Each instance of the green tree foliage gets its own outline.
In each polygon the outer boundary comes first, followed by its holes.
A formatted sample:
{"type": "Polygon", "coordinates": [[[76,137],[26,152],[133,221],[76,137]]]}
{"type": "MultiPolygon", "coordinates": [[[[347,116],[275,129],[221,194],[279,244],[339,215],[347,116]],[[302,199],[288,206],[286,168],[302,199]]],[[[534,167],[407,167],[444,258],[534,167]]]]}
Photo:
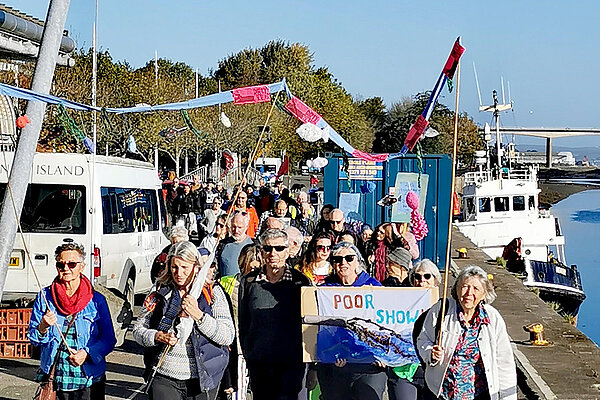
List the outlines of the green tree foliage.
{"type": "MultiPolygon", "coordinates": [[[[373,152],[399,152],[410,128],[425,108],[431,92],[418,93],[414,98],[406,98],[399,102],[392,105],[387,113],[383,111],[381,99],[375,98],[365,100],[361,105],[363,111],[374,125],[376,131],[373,152]]],[[[419,141],[425,154],[451,154],[453,146],[454,112],[450,110],[444,105],[438,102],[429,120],[429,126],[439,132],[438,136],[431,138],[423,138],[419,141]]],[[[472,119],[465,113],[459,115],[458,136],[458,159],[464,163],[471,163],[475,150],[483,148],[483,144],[477,132],[477,127],[472,119]]]]}

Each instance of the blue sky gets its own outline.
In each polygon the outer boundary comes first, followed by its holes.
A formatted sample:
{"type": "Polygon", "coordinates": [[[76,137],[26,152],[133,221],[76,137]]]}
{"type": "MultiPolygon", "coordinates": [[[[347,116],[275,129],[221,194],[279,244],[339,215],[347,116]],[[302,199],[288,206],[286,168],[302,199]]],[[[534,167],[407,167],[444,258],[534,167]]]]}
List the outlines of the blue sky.
{"type": "MultiPolygon", "coordinates": [[[[255,1],[225,0],[99,0],[99,47],[109,50],[115,60],[126,60],[135,67],[143,66],[158,51],[159,57],[184,62],[204,74],[217,67],[217,61],[248,47],[261,47],[270,40],[277,39],[305,44],[314,52],[315,66],[325,66],[355,98],[381,96],[388,106],[404,97],[432,89],[456,37],[461,35],[466,51],[462,60],[460,96],[460,112],[466,111],[480,123],[491,120],[491,115],[477,112],[478,101],[472,63],[476,63],[483,102],[490,103],[493,88],[501,92],[500,78],[504,77],[506,90],[509,82],[515,111],[503,114],[503,126],[600,128],[599,85],[596,75],[600,61],[600,32],[597,28],[600,2],[588,0],[574,2],[554,1],[405,1],[305,0],[255,1]]],[[[72,0],[66,26],[79,46],[90,47],[95,2],[90,0],[72,0]]],[[[49,0],[12,0],[5,4],[44,20],[49,0]]],[[[554,146],[598,146],[600,137],[555,139],[554,146]]],[[[454,96],[444,91],[441,101],[454,110],[454,96]]],[[[542,139],[521,139],[520,143],[544,143],[542,139]]]]}

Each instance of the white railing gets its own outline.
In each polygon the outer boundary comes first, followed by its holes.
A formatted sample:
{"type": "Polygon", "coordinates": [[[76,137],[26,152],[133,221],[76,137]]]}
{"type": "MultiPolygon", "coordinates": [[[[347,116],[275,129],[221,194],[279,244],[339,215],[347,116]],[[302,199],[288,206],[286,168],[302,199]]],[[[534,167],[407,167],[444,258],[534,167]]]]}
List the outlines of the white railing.
{"type": "MultiPolygon", "coordinates": [[[[493,180],[497,179],[496,174],[491,171],[477,171],[473,172],[469,172],[464,175],[464,185],[474,185],[493,180]]],[[[537,175],[535,169],[523,170],[511,170],[507,169],[501,172],[501,178],[504,179],[524,180],[531,181],[537,181],[537,175]]]]}

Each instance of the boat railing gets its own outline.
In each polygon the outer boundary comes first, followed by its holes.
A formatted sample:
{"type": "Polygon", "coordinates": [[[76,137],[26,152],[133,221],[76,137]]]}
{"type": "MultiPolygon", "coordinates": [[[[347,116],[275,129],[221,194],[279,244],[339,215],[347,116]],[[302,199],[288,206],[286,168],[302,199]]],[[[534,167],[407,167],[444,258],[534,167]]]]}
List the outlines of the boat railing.
{"type": "MultiPolygon", "coordinates": [[[[483,171],[479,171],[469,172],[464,175],[464,185],[474,185],[493,180],[498,179],[497,174],[493,171],[483,171]]],[[[504,167],[500,174],[502,179],[508,179],[532,181],[537,181],[537,176],[536,171],[531,169],[527,170],[512,170],[504,167]]]]}

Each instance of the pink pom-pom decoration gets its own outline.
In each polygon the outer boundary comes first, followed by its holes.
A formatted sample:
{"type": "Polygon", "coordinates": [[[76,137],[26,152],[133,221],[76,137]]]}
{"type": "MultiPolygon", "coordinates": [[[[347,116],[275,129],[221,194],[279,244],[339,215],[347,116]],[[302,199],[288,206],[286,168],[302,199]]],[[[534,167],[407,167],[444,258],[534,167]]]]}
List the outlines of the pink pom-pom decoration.
{"type": "Polygon", "coordinates": [[[428,233],[428,229],[427,224],[423,216],[418,212],[419,202],[419,198],[417,194],[413,191],[409,191],[406,196],[406,202],[408,206],[412,209],[411,215],[411,219],[412,231],[415,237],[415,239],[419,241],[426,237],[428,233]]]}

